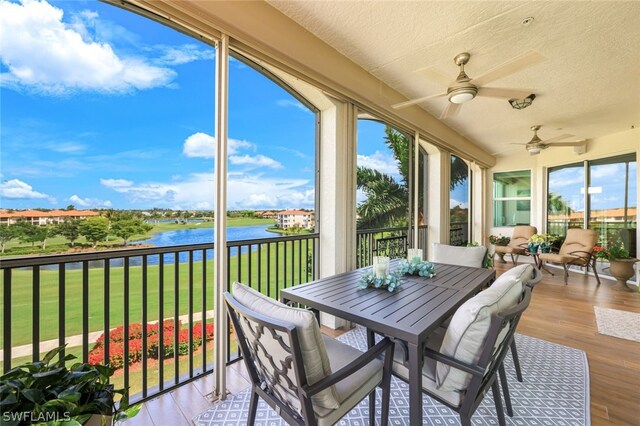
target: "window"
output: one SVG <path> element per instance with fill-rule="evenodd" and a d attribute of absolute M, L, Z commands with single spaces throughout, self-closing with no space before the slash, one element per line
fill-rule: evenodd
<path fill-rule="evenodd" d="M 466 162 L 455 155 L 451 155 L 450 195 L 450 244 L 457 246 L 466 245 L 469 241 L 469 203 L 470 173 L 469 168 Z"/>
<path fill-rule="evenodd" d="M 530 224 L 531 218 L 531 174 L 530 170 L 515 171 L 494 173 L 493 185 L 494 211 L 494 221 L 493 225 L 497 227 L 504 226 L 526 225 Z"/>
<path fill-rule="evenodd" d="M 565 235 L 568 228 L 585 228 L 585 218 L 587 218 L 586 227 L 597 231 L 599 235 L 599 244 L 609 244 L 621 242 L 633 255 L 636 251 L 635 231 L 637 222 L 637 201 L 636 197 L 637 167 L 635 154 L 626 155 L 573 164 L 549 169 L 548 176 L 548 201 L 547 205 L 548 217 L 547 229 L 549 233 Z M 588 182 L 588 190 L 584 191 L 585 175 Z"/>

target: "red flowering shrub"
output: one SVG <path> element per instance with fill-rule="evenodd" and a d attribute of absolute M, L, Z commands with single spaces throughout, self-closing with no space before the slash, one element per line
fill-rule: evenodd
<path fill-rule="evenodd" d="M 124 349 L 124 327 L 120 326 L 109 331 L 109 355 L 108 364 L 115 369 L 122 368 L 125 362 Z M 128 344 L 128 364 L 133 364 L 142 360 L 143 326 L 140 322 L 129 325 Z M 146 324 L 145 330 L 147 338 L 147 358 L 159 359 L 159 323 Z M 174 344 L 175 328 L 173 320 L 165 320 L 163 324 L 163 358 L 174 356 Z M 96 341 L 93 348 L 89 353 L 89 364 L 101 364 L 104 360 L 104 333 Z M 185 355 L 189 353 L 189 329 L 182 329 L 178 321 L 178 355 Z M 192 328 L 193 334 L 192 349 L 194 351 L 202 345 L 202 324 L 197 324 Z M 206 341 L 214 338 L 214 324 L 206 324 L 205 329 Z"/>

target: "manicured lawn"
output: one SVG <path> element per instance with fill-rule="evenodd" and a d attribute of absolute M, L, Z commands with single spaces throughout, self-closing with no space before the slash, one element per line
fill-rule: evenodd
<path fill-rule="evenodd" d="M 214 269 L 212 261 L 195 261 L 191 275 L 187 263 L 178 263 L 177 275 L 174 262 L 165 261 L 162 293 L 160 289 L 159 266 L 150 264 L 147 268 L 147 291 L 143 294 L 143 275 L 141 266 L 130 266 L 129 271 L 128 311 L 130 323 L 141 322 L 143 307 L 146 303 L 148 321 L 157 320 L 159 316 L 159 294 L 163 295 L 164 318 L 173 317 L 177 305 L 179 315 L 188 314 L 190 294 L 193 301 L 192 312 L 201 312 L 203 308 L 203 288 L 206 295 L 206 310 L 213 310 L 214 292 Z M 265 294 L 277 298 L 279 289 L 310 280 L 312 275 L 307 263 L 307 248 L 311 259 L 312 242 L 287 242 L 286 260 L 284 243 L 269 243 L 270 258 L 268 263 L 266 244 L 260 251 L 256 247 L 249 253 L 242 253 L 239 257 L 234 248 L 231 253 L 228 276 L 230 282 L 238 280 L 250 284 Z M 12 347 L 27 344 L 32 341 L 33 275 L 31 270 L 16 269 L 12 271 L 11 300 L 11 319 Z M 40 294 L 39 301 L 40 329 L 40 341 L 57 338 L 59 319 L 59 272 L 55 270 L 40 270 Z M 65 335 L 70 336 L 82 333 L 82 313 L 83 279 L 81 270 L 67 270 L 65 274 Z M 104 304 L 105 272 L 103 268 L 90 268 L 88 273 L 89 325 L 90 331 L 104 330 Z M 124 281 L 125 269 L 121 266 L 109 268 L 109 327 L 113 328 L 123 324 L 125 298 Z M 4 274 L 0 279 L 1 287 L 4 291 Z M 0 290 L 0 299 L 4 298 L 4 292 Z M 7 305 L 2 299 L 2 311 Z M 0 310 L 0 318 L 5 313 Z M 3 329 L 8 325 L 1 323 Z"/>

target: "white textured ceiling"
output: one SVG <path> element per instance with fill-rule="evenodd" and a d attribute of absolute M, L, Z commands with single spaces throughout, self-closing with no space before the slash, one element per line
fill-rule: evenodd
<path fill-rule="evenodd" d="M 412 1 L 318 1 L 268 0 L 270 4 L 368 71 L 410 99 L 446 91 L 446 84 L 429 77 L 431 69 L 454 81 L 459 71 L 452 58 L 461 51 L 473 55 L 465 70 L 471 78 L 534 49 L 547 59 L 486 86 L 533 90 L 537 97 L 530 108 L 514 111 L 505 99 L 479 97 L 465 104 L 458 115 L 444 120 L 446 124 L 493 154 L 508 154 L 525 148 L 509 144 L 528 141 L 531 137 L 530 125 L 541 124 L 540 138 L 547 139 L 565 133 L 573 134 L 578 139 L 589 139 L 627 130 L 640 124 L 640 1 L 610 2 L 560 2 Z M 437 118 L 449 101 L 444 97 L 425 101 L 419 105 Z M 535 20 L 528 27 L 521 24 L 528 16 Z"/>

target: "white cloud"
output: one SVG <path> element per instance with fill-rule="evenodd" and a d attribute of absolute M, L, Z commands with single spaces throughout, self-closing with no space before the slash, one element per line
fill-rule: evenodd
<path fill-rule="evenodd" d="M 76 205 L 83 207 L 111 207 L 112 205 L 111 201 L 107 200 L 103 200 L 95 198 L 82 198 L 75 194 L 69 197 L 69 201 Z"/>
<path fill-rule="evenodd" d="M 385 153 L 377 150 L 373 155 L 368 156 L 357 154 L 357 164 L 358 166 L 370 168 L 391 176 L 398 181 L 402 180 L 398 169 L 399 163 L 391 153 Z"/>
<path fill-rule="evenodd" d="M 83 144 L 71 142 L 53 142 L 47 144 L 46 147 L 51 150 L 56 152 L 72 154 L 76 153 L 80 153 L 86 150 L 87 146 Z"/>
<path fill-rule="evenodd" d="M 133 182 L 128 180 L 122 179 L 102 179 L 101 177 L 100 182 L 101 184 L 110 188 L 116 189 L 117 188 L 125 188 L 133 186 Z"/>
<path fill-rule="evenodd" d="M 279 169 L 283 168 L 281 163 L 269 157 L 263 155 L 259 154 L 255 156 L 246 155 L 240 156 L 230 156 L 229 159 L 230 163 L 234 165 L 246 165 L 256 167 L 265 167 L 275 169 Z"/>
<path fill-rule="evenodd" d="M 12 179 L 0 183 L 0 197 L 19 199 L 35 199 L 50 198 L 48 195 L 40 192 L 34 191 L 32 186 L 24 182 L 17 179 Z"/>
<path fill-rule="evenodd" d="M 183 154 L 188 157 L 201 158 L 214 158 L 216 139 L 214 136 L 199 132 L 189 136 L 185 141 L 183 147 Z M 253 144 L 247 141 L 228 138 L 228 154 L 231 155 L 236 154 L 240 149 L 247 148 L 254 148 Z"/>
<path fill-rule="evenodd" d="M 312 111 L 300 102 L 297 100 L 285 99 L 281 99 L 283 100 L 278 100 L 277 99 L 276 104 L 281 107 L 293 107 L 305 112 L 306 113 L 312 113 Z"/>
<path fill-rule="evenodd" d="M 162 56 L 155 61 L 156 63 L 166 65 L 180 65 L 200 60 L 213 60 L 215 57 L 215 51 L 213 48 L 203 49 L 194 44 L 187 44 L 180 46 L 166 46 L 162 45 L 154 47 L 157 50 L 162 51 Z"/>
<path fill-rule="evenodd" d="M 168 85 L 177 74 L 171 69 L 150 65 L 144 58 L 130 57 L 120 57 L 109 44 L 93 39 L 80 20 L 75 20 L 72 24 L 63 22 L 63 11 L 44 1 L 24 0 L 19 4 L 2 0 L 0 4 L 0 37 L 3 41 L 0 58 L 9 71 L 1 75 L 3 83 L 11 87 L 24 87 L 37 92 L 56 95 L 71 93 L 77 91 L 94 91 L 104 93 L 123 93 Z M 85 12 L 85 18 L 96 19 L 92 12 Z"/>
<path fill-rule="evenodd" d="M 450 198 L 450 207 L 452 208 L 458 206 L 456 207 L 464 208 L 462 209 L 468 208 L 468 203 L 466 202 L 456 200 L 452 198 L 451 200 Z"/>
<path fill-rule="evenodd" d="M 302 179 L 282 179 L 265 177 L 261 175 L 248 175 L 236 173 L 229 176 L 228 187 L 228 208 L 232 209 L 255 208 L 255 209 L 296 207 L 301 208 L 313 208 L 315 199 L 315 193 L 308 180 Z M 110 186 L 114 191 L 125 195 L 131 202 L 144 207 L 160 207 L 190 209 L 214 209 L 214 175 L 210 173 L 194 173 L 179 181 L 172 181 L 171 183 L 155 182 L 131 183 L 130 185 Z M 117 181 L 120 179 L 101 179 L 110 182 Z"/>

